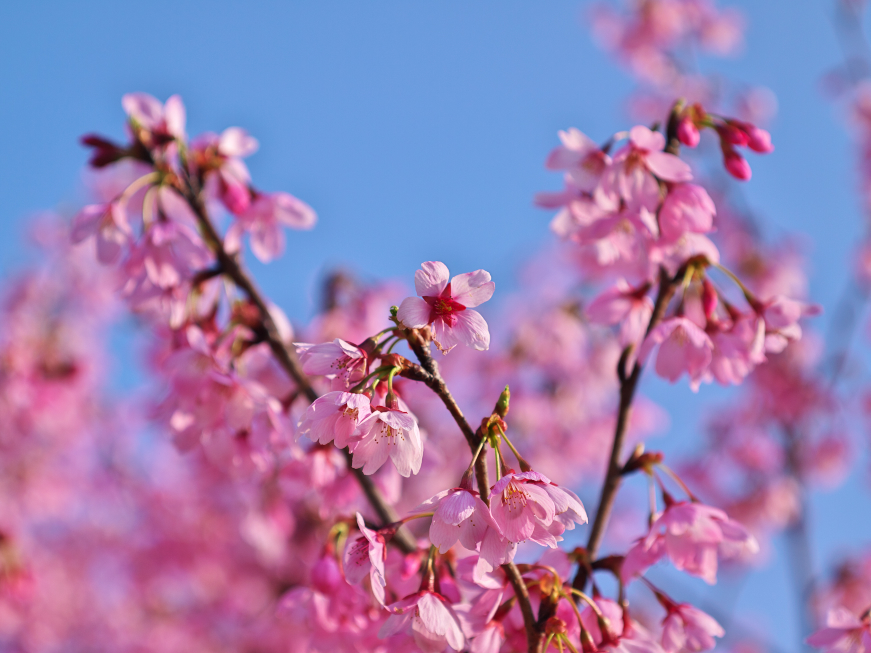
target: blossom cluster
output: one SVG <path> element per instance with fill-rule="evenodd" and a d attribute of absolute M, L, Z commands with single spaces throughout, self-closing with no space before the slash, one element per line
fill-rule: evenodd
<path fill-rule="evenodd" d="M 716 159 L 734 181 L 752 178 L 746 153 L 773 153 L 771 135 L 752 120 L 721 115 L 711 93 L 675 100 L 674 89 L 687 81 L 672 53 L 686 44 L 725 53 L 740 41 L 740 18 L 704 0 L 643 0 L 628 17 L 597 9 L 599 34 L 634 71 L 672 97 L 657 122 L 614 133 L 600 145 L 576 128 L 562 132 L 544 167 L 562 173 L 564 188 L 536 196 L 538 206 L 558 211 L 550 226 L 562 242 L 528 265 L 519 290 L 498 310 L 489 304 L 497 285 L 485 269 L 452 276 L 444 262 L 426 260 L 414 274 L 414 295 L 402 282 L 363 286 L 340 272 L 328 278 L 318 316 L 295 326 L 258 288 L 245 265 L 246 250 L 265 263 L 283 253 L 287 228 L 308 230 L 317 222 L 313 208 L 288 193 L 259 191 L 244 162 L 259 144 L 241 127 L 188 138 L 183 101 L 134 93 L 124 97 L 126 143 L 88 134 L 93 202 L 78 211 L 69 226 L 42 229 L 62 268 L 25 278 L 5 300 L 0 348 L 1 485 L 0 524 L 0 649 L 139 650 L 146 639 L 161 650 L 374 651 L 693 653 L 713 649 L 727 633 L 726 621 L 670 594 L 649 570 L 659 564 L 714 585 L 723 566 L 750 562 L 777 532 L 802 526 L 809 486 L 841 482 L 850 461 L 851 439 L 839 425 L 836 389 L 819 374 L 817 342 L 803 321 L 820 310 L 807 302 L 803 264 L 793 247 L 769 245 L 699 171 L 708 135 L 718 143 Z M 639 394 L 640 379 L 647 366 L 666 381 L 743 386 L 734 402 L 708 420 L 708 439 L 689 460 L 674 462 L 642 441 L 663 428 L 662 410 Z M 825 651 L 871 651 L 871 566 L 859 556 L 813 592 L 813 607 L 827 622 L 807 642 Z M 100 399 L 106 322 L 125 310 L 139 316 L 153 388 L 127 408 Z M 616 499 L 623 483 L 635 479 L 648 483 L 647 505 L 629 510 Z"/>

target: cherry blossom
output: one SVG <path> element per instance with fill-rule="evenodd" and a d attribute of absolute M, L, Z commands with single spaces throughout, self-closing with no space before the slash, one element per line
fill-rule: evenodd
<path fill-rule="evenodd" d="M 407 477 L 420 471 L 423 455 L 423 446 L 417 422 L 413 415 L 397 408 L 386 408 L 382 406 L 376 406 L 371 414 L 359 424 L 353 436 L 355 440 L 352 467 L 361 468 L 364 474 L 373 474 L 390 458 L 401 476 Z"/>
<path fill-rule="evenodd" d="M 448 269 L 442 262 L 424 262 L 415 275 L 415 285 L 418 296 L 406 298 L 399 307 L 397 317 L 407 328 L 418 328 L 431 325 L 434 341 L 442 352 L 446 353 L 460 343 L 479 350 L 488 350 L 490 342 L 489 328 L 483 318 L 477 311 L 471 310 L 491 298 L 495 289 L 495 283 L 490 280 L 490 274 L 483 270 L 458 275 L 449 280 Z"/>
<path fill-rule="evenodd" d="M 417 646 L 426 653 L 440 653 L 447 645 L 460 652 L 465 645 L 465 640 L 459 620 L 448 601 L 438 593 L 427 590 L 422 590 L 388 606 L 391 613 L 379 632 L 379 637 L 385 638 L 400 632 L 410 632 Z"/>
<path fill-rule="evenodd" d="M 413 511 L 416 512 L 434 512 L 429 532 L 431 541 L 441 553 L 445 553 L 459 540 L 464 547 L 474 551 L 482 540 L 487 527 L 497 528 L 488 508 L 475 492 L 459 488 L 443 491 L 424 502 Z"/>
<path fill-rule="evenodd" d="M 705 379 L 712 359 L 713 344 L 709 336 L 696 325 L 685 317 L 674 317 L 663 322 L 652 330 L 645 339 L 639 351 L 639 360 L 644 363 L 655 347 L 659 346 L 655 363 L 655 369 L 658 374 L 673 383 L 685 373 L 690 377 L 691 388 L 697 392 L 700 382 Z"/>
<path fill-rule="evenodd" d="M 725 632 L 720 624 L 709 615 L 691 605 L 684 603 L 669 606 L 668 613 L 663 622 L 662 645 L 666 653 L 675 653 L 679 651 L 685 651 L 698 652 L 712 649 L 717 645 L 713 637 L 723 637 Z"/>
<path fill-rule="evenodd" d="M 865 653 L 871 650 L 871 622 L 866 611 L 865 617 L 861 620 L 848 610 L 842 607 L 838 607 L 829 611 L 826 618 L 826 626 L 807 638 L 807 643 L 828 653 Z"/>
<path fill-rule="evenodd" d="M 360 425 L 371 413 L 371 405 L 368 397 L 361 394 L 338 392 L 334 391 L 326 394 L 311 404 L 300 422 L 296 434 L 297 440 L 302 434 L 323 445 L 335 441 L 336 447 L 345 448 L 352 442 L 351 437 Z"/>
<path fill-rule="evenodd" d="M 671 503 L 652 523 L 649 534 L 636 542 L 627 554 L 623 563 L 622 574 L 625 581 L 642 572 L 666 554 L 676 568 L 701 578 L 710 584 L 715 584 L 719 555 L 732 556 L 742 553 L 754 553 L 759 550 L 756 540 L 738 523 L 730 519 L 722 510 L 694 502 L 683 501 Z"/>

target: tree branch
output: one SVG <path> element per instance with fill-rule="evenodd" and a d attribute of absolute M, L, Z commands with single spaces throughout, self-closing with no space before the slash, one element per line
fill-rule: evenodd
<path fill-rule="evenodd" d="M 294 350 L 282 341 L 276 324 L 263 297 L 237 259 L 226 251 L 221 238 L 215 228 L 199 195 L 188 182 L 181 194 L 195 214 L 206 241 L 216 257 L 222 273 L 231 279 L 235 284 L 257 308 L 266 334 L 266 340 L 272 352 L 282 367 L 300 388 L 311 403 L 320 397 L 302 368 Z M 354 474 L 373 509 L 385 525 L 399 520 L 399 516 L 385 499 L 371 478 L 358 469 L 352 468 L 352 455 L 348 449 L 343 449 L 348 467 Z M 418 550 L 415 541 L 406 528 L 402 527 L 395 534 L 394 539 L 402 550 L 408 553 Z"/>
<path fill-rule="evenodd" d="M 622 478 L 623 466 L 621 462 L 623 445 L 628 427 L 633 399 L 643 367 L 636 358 L 631 373 L 626 377 L 623 371 L 624 357 L 621 356 L 618 373 L 620 380 L 620 398 L 614 436 L 607 470 L 599 502 L 587 545 L 587 554 L 591 560 L 596 559 Z M 665 269 L 661 267 L 658 292 L 654 307 L 645 335 L 649 334 L 662 319 L 675 290 L 676 279 L 680 279 L 681 271 L 673 280 Z M 572 586 L 582 591 L 588 579 L 586 567 L 580 565 Z"/>

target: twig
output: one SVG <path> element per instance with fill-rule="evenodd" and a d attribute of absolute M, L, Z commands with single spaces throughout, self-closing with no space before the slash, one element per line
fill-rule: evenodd
<path fill-rule="evenodd" d="M 411 367 L 403 372 L 402 376 L 422 381 L 438 395 L 454 419 L 464 436 L 473 454 L 477 450 L 481 436 L 472 429 L 450 392 L 429 350 L 429 344 L 416 331 L 410 331 L 408 338 L 409 345 L 420 362 L 420 366 Z M 523 617 L 527 635 L 528 653 L 538 653 L 543 631 L 538 626 L 530 601 L 528 591 L 518 568 L 512 561 L 501 566 L 514 589 Z M 489 505 L 489 483 L 486 457 L 479 454 L 475 466 L 477 483 L 482 500 Z"/>
<path fill-rule="evenodd" d="M 599 550 L 621 480 L 623 468 L 621 461 L 623 444 L 628 427 L 632 403 L 642 369 L 640 362 L 636 359 L 630 374 L 626 377 L 622 371 L 617 372 L 621 379 L 620 398 L 614 437 L 607 470 L 599 502 L 587 545 L 589 559 L 595 559 Z M 661 267 L 658 293 L 654 307 L 645 335 L 649 334 L 661 320 L 675 290 L 676 284 L 682 275 L 680 270 L 673 280 L 665 269 Z M 587 571 L 581 564 L 573 582 L 573 587 L 582 591 L 587 581 Z M 624 364 L 622 356 L 620 365 Z"/>
<path fill-rule="evenodd" d="M 188 180 L 182 195 L 196 216 L 204 237 L 216 257 L 222 272 L 234 282 L 257 308 L 266 334 L 266 340 L 271 350 L 282 367 L 301 389 L 310 402 L 314 401 L 320 397 L 302 368 L 294 350 L 288 346 L 281 338 L 276 324 L 263 297 L 237 259 L 227 252 L 217 231 L 212 223 L 199 194 Z M 344 453 L 348 467 L 353 472 L 369 502 L 384 525 L 399 521 L 399 516 L 385 499 L 370 477 L 364 474 L 361 469 L 352 469 L 352 454 L 345 448 Z M 413 537 L 405 528 L 400 528 L 394 536 L 394 540 L 402 550 L 408 553 L 416 551 L 417 547 Z"/>

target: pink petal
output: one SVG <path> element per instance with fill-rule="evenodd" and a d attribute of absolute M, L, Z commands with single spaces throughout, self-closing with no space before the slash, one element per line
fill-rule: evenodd
<path fill-rule="evenodd" d="M 407 297 L 400 305 L 397 315 L 397 319 L 405 326 L 409 328 L 421 328 L 429 323 L 431 312 L 431 308 L 424 300 L 417 297 Z"/>
<path fill-rule="evenodd" d="M 147 129 L 152 129 L 158 125 L 162 119 L 163 115 L 163 106 L 157 99 L 150 95 L 145 93 L 133 93 L 122 96 L 122 106 L 127 114 L 138 122 Z"/>
<path fill-rule="evenodd" d="M 469 492 L 462 490 L 458 490 L 451 493 L 442 500 L 436 511 L 437 515 L 446 523 L 455 526 L 469 518 L 475 510 L 475 497 Z"/>
<path fill-rule="evenodd" d="M 283 233 L 277 224 L 259 222 L 251 231 L 250 243 L 251 249 L 255 256 L 263 263 L 268 263 L 281 255 L 284 249 L 285 242 L 285 238 Z"/>
<path fill-rule="evenodd" d="M 169 133 L 177 138 L 184 138 L 185 134 L 186 112 L 182 101 L 180 95 L 173 95 L 167 99 L 163 111 L 166 128 Z"/>
<path fill-rule="evenodd" d="M 449 280 L 449 272 L 447 267 L 442 262 L 434 261 L 422 263 L 421 268 L 415 274 L 415 286 L 417 294 L 421 297 L 430 296 L 434 297 L 440 295 L 447 285 Z"/>
<path fill-rule="evenodd" d="M 72 221 L 71 232 L 71 239 L 74 244 L 77 244 L 96 233 L 102 219 L 106 214 L 108 210 L 108 206 L 103 204 L 97 205 L 88 205 L 82 208 L 75 216 Z"/>
<path fill-rule="evenodd" d="M 693 178 L 690 166 L 678 157 L 669 153 L 656 151 L 648 153 L 645 157 L 647 168 L 654 174 L 662 180 L 676 182 L 685 182 L 689 181 Z"/>
<path fill-rule="evenodd" d="M 432 544 L 438 548 L 440 553 L 444 553 L 450 549 L 457 541 L 459 537 L 461 528 L 458 525 L 446 523 L 438 514 L 433 517 L 430 527 L 429 534 Z"/>
<path fill-rule="evenodd" d="M 288 193 L 279 192 L 273 194 L 275 217 L 279 222 L 294 229 L 305 230 L 313 228 L 317 221 L 317 217 L 314 211 L 309 205 Z"/>
<path fill-rule="evenodd" d="M 491 298 L 495 289 L 495 283 L 491 281 L 491 277 L 489 273 L 483 270 L 461 274 L 454 277 L 451 282 L 451 294 L 453 299 L 467 308 L 477 307 Z"/>
<path fill-rule="evenodd" d="M 259 144 L 257 140 L 248 134 L 246 130 L 236 127 L 230 127 L 221 134 L 219 141 L 219 149 L 223 155 L 234 157 L 247 157 L 257 151 Z"/>
<path fill-rule="evenodd" d="M 665 137 L 659 132 L 655 132 L 642 125 L 637 125 L 630 130 L 629 137 L 631 144 L 640 149 L 650 151 L 662 150 L 665 145 Z"/>
<path fill-rule="evenodd" d="M 483 317 L 476 311 L 472 310 L 467 310 L 457 314 L 457 321 L 454 331 L 458 340 L 468 346 L 480 351 L 484 351 L 489 349 L 490 339 L 489 329 L 487 324 Z"/>

